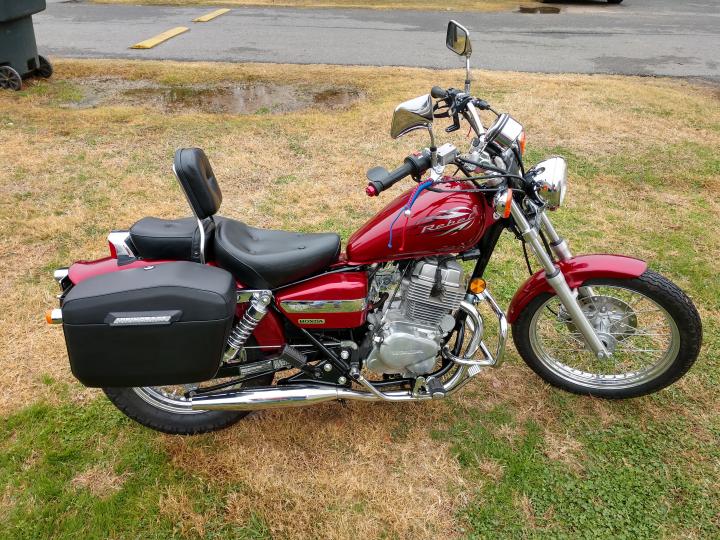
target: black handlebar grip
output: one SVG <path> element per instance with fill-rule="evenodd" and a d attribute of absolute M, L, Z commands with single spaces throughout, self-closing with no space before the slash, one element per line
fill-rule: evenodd
<path fill-rule="evenodd" d="M 383 177 L 370 180 L 368 187 L 373 186 L 375 193 L 372 194 L 368 192 L 369 195 L 376 195 L 389 188 L 396 183 L 412 173 L 414 169 L 414 166 L 406 161 L 400 166 Z"/>
<path fill-rule="evenodd" d="M 443 99 L 447 98 L 448 94 L 448 91 L 442 88 L 437 86 L 433 86 L 431 90 L 431 96 L 435 99 Z"/>
<path fill-rule="evenodd" d="M 413 155 L 406 157 L 403 164 L 394 170 L 384 175 L 380 174 L 382 168 L 375 168 L 368 172 L 369 181 L 366 193 L 370 196 L 376 196 L 396 183 L 410 175 L 418 177 L 424 173 L 431 165 L 431 160 L 429 155 L 422 154 L 417 156 Z"/>

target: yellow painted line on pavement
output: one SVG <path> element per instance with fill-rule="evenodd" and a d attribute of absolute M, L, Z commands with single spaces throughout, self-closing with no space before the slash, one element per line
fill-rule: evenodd
<path fill-rule="evenodd" d="M 131 46 L 130 49 L 149 49 L 154 47 L 163 42 L 168 40 L 189 30 L 187 27 L 175 27 L 160 34 Z"/>
<path fill-rule="evenodd" d="M 227 8 L 223 8 L 212 12 L 208 13 L 193 20 L 193 22 L 207 22 L 212 20 L 230 11 L 231 10 Z"/>

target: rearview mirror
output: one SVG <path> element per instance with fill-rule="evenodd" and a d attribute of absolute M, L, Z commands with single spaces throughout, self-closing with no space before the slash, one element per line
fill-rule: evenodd
<path fill-rule="evenodd" d="M 448 24 L 447 30 L 446 43 L 447 47 L 456 54 L 468 58 L 471 56 L 472 52 L 471 42 L 469 36 L 469 31 L 464 27 L 452 19 Z"/>
<path fill-rule="evenodd" d="M 428 129 L 432 134 L 433 114 L 433 101 L 429 93 L 399 104 L 395 109 L 392 120 L 390 133 L 392 138 L 396 139 L 412 131 L 419 129 Z"/>

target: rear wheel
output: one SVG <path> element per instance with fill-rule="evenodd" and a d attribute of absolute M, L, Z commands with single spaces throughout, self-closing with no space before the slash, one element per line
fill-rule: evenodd
<path fill-rule="evenodd" d="M 513 327 L 513 338 L 520 355 L 535 372 L 552 385 L 576 393 L 608 398 L 628 398 L 652 393 L 672 384 L 687 372 L 699 354 L 702 334 L 700 317 L 691 301 L 676 285 L 655 272 L 647 271 L 636 279 L 597 279 L 582 284 L 589 294 L 580 301 L 583 311 L 608 350 L 612 353 L 609 359 L 599 361 L 586 345 L 556 296 L 552 294 L 539 295 L 521 313 Z"/>
<path fill-rule="evenodd" d="M 166 433 L 187 435 L 204 433 L 225 428 L 237 422 L 250 413 L 243 411 L 210 411 L 192 410 L 190 400 L 184 396 L 188 391 L 217 384 L 226 380 L 216 379 L 199 384 L 158 387 L 141 387 L 103 388 L 104 393 L 117 408 L 127 416 L 141 424 L 152 429 Z M 237 390 L 242 387 L 265 386 L 272 384 L 273 375 L 272 374 L 230 387 L 223 388 L 222 392 Z M 246 349 L 249 362 L 260 360 L 259 349 Z"/>

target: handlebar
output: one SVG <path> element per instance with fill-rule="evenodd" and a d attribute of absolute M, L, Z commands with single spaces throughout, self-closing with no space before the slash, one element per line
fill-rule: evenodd
<path fill-rule="evenodd" d="M 367 172 L 367 177 L 369 181 L 366 191 L 367 196 L 377 196 L 383 191 L 389 188 L 409 175 L 418 178 L 431 166 L 431 159 L 429 154 L 424 153 L 419 155 L 413 155 L 406 157 L 402 165 L 389 173 L 384 167 L 374 167 Z"/>
<path fill-rule="evenodd" d="M 444 99 L 448 97 L 448 91 L 438 86 L 433 86 L 430 93 L 432 98 L 437 99 Z"/>

